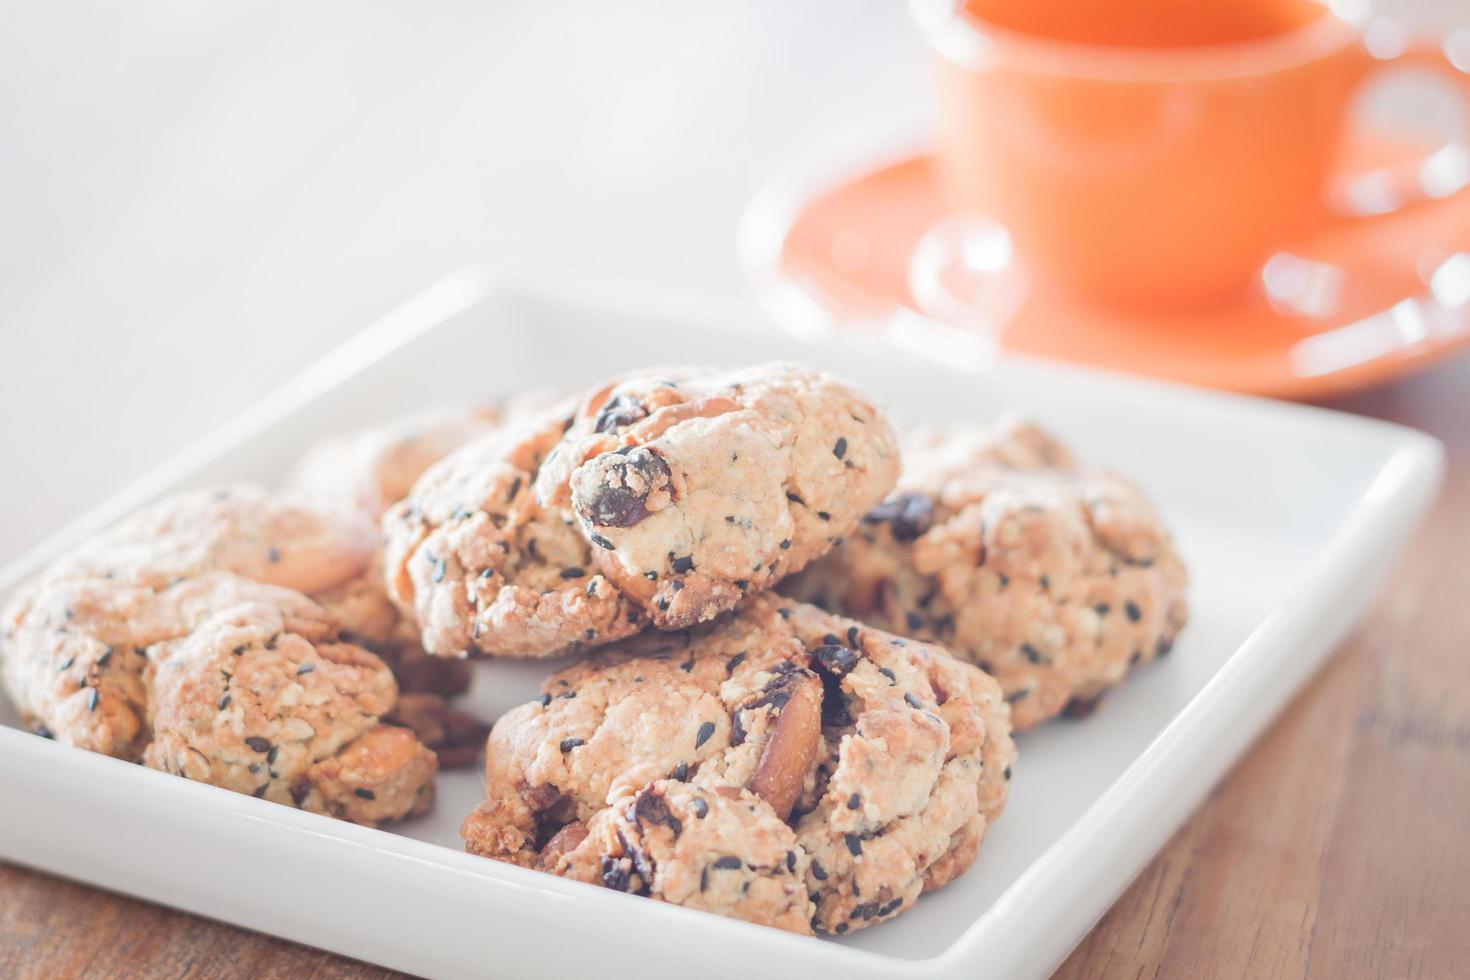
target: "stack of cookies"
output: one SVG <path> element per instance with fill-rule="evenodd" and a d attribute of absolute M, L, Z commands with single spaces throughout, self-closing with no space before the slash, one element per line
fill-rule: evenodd
<path fill-rule="evenodd" d="M 275 801 L 370 824 L 412 817 L 431 805 L 436 767 L 471 764 L 485 744 L 486 798 L 461 828 L 470 852 L 631 893 L 802 933 L 844 935 L 900 914 L 971 867 L 988 826 L 1001 814 L 1016 755 L 1011 731 L 1087 710 L 1133 666 L 1167 653 L 1186 617 L 1184 568 L 1146 499 L 1122 478 L 1081 468 L 1055 440 L 1024 422 L 953 434 L 913 432 L 900 439 L 880 410 L 860 392 L 822 373 L 780 363 L 730 372 L 665 368 L 622 377 L 572 400 L 415 418 L 332 442 L 308 456 L 286 493 L 243 487 L 193 492 L 161 502 L 64 557 L 27 586 L 4 612 L 0 678 L 34 729 L 59 740 Z M 446 700 L 468 686 L 470 659 L 575 657 L 490 731 Z"/>

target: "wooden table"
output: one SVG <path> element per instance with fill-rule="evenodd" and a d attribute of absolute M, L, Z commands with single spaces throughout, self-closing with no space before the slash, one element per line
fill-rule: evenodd
<path fill-rule="evenodd" d="M 1067 979 L 1176 977 L 1456 978 L 1470 973 L 1470 600 L 1470 357 L 1427 374 L 1332 406 L 1420 427 L 1447 442 L 1450 464 L 1445 491 L 1401 566 L 1353 637 L 1099 923 L 1056 975 Z M 389 971 L 0 864 L 0 977 L 380 977 Z"/>

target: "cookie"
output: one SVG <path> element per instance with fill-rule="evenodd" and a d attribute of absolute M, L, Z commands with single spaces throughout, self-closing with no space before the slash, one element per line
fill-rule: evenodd
<path fill-rule="evenodd" d="M 590 646 L 629 636 L 644 627 L 641 611 L 594 566 L 592 547 L 566 509 L 541 505 L 532 489 L 535 474 L 567 429 L 566 413 L 557 411 L 510 426 L 467 445 L 429 468 L 406 499 L 390 509 L 383 519 L 385 572 L 389 596 L 420 626 L 423 649 L 439 657 L 464 657 L 471 651 L 494 656 L 523 657 L 549 656 L 579 645 Z"/>
<path fill-rule="evenodd" d="M 504 432 L 465 447 L 426 472 L 409 497 L 385 516 L 390 594 L 414 612 L 423 627 L 424 647 L 436 655 L 539 656 L 617 641 L 649 624 L 668 631 L 708 620 L 808 563 L 846 535 L 895 481 L 899 463 L 894 434 L 881 412 L 858 392 L 824 374 L 775 363 L 730 372 L 678 370 L 643 373 L 598 387 L 582 399 L 568 418 L 553 414 L 513 437 Z"/>
<path fill-rule="evenodd" d="M 337 619 L 297 589 L 346 591 L 369 571 L 372 552 L 370 528 L 358 520 L 343 520 L 291 497 L 248 487 L 186 493 L 155 503 L 64 556 L 19 591 L 0 616 L 0 679 L 25 720 L 39 732 L 73 745 L 135 761 L 156 745 L 186 737 L 169 726 L 186 723 L 183 709 L 161 712 L 151 673 L 176 646 L 198 651 L 207 642 L 196 636 L 221 611 L 243 606 L 312 626 L 306 633 L 357 659 L 357 670 L 371 675 L 377 693 L 369 702 L 331 686 L 350 675 L 327 670 L 311 684 L 313 703 L 326 706 L 354 740 L 370 731 L 339 708 L 351 701 L 375 723 L 394 706 L 398 689 L 385 663 L 339 636 Z M 310 776 L 324 787 L 331 772 L 366 772 L 396 753 L 411 772 L 422 773 L 424 747 L 406 727 L 356 743 L 353 753 L 363 757 L 344 770 L 336 750 L 346 739 L 324 728 L 307 755 L 316 766 Z M 377 809 L 318 790 L 312 808 L 370 822 L 414 813 L 394 791 Z M 190 736 L 191 753 L 168 768 L 208 774 L 211 781 L 241 789 L 234 767 L 203 753 L 200 739 Z M 200 714 L 190 724 L 198 727 L 224 715 L 201 701 L 187 706 Z M 414 784 L 415 800 L 427 800 L 433 791 Z"/>
<path fill-rule="evenodd" d="M 408 729 L 382 724 L 380 719 L 394 708 L 398 689 L 383 662 L 364 649 L 338 641 L 335 623 L 317 606 L 298 594 L 216 574 L 185 584 L 186 589 L 199 588 L 213 580 L 235 595 L 213 595 L 201 605 L 214 610 L 180 636 L 147 651 L 148 714 L 153 736 L 142 757 L 150 767 L 260 798 L 371 825 L 421 814 L 432 803 L 436 758 Z"/>
<path fill-rule="evenodd" d="M 486 772 L 487 800 L 465 820 L 462 833 L 471 852 L 788 928 L 798 907 L 808 929 L 841 935 L 898 914 L 926 890 L 939 887 L 969 868 L 987 826 L 1002 810 L 1013 758 L 1008 709 L 994 680 L 931 645 L 902 639 L 770 594 L 749 598 L 731 615 L 684 632 L 643 634 L 551 676 L 538 699 L 508 712 L 491 731 Z M 743 907 L 728 894 L 690 886 L 703 880 L 723 889 L 721 872 L 737 873 L 738 892 L 759 878 L 760 904 Z M 677 816 L 677 826 L 640 826 L 640 799 L 645 813 L 662 808 Z M 792 876 L 798 877 L 812 907 L 786 900 Z"/>
<path fill-rule="evenodd" d="M 213 571 L 229 571 L 250 580 L 311 594 L 335 588 L 364 573 L 377 545 L 371 523 L 333 513 L 300 496 L 247 485 L 181 492 L 149 505 L 92 538 L 50 566 L 43 574 L 45 579 L 79 578 L 171 580 Z"/>
<path fill-rule="evenodd" d="M 395 419 L 381 424 L 329 437 L 312 446 L 297 464 L 287 482 L 333 508 L 363 514 L 375 523 L 386 509 L 407 495 L 414 483 L 430 465 L 472 439 L 494 431 L 515 408 L 496 403 L 468 408 L 436 408 Z"/>
<path fill-rule="evenodd" d="M 992 429 L 948 434 L 916 433 L 904 439 L 905 471 L 895 495 L 869 514 L 859 532 L 782 588 L 786 593 L 904 635 L 935 642 L 994 675 L 1005 690 L 1018 731 L 1060 714 L 1087 714 L 1107 688 L 1120 682 L 1130 668 L 1167 654 L 1187 618 L 1186 571 L 1160 519 L 1140 489 L 1118 475 L 1081 468 L 1063 445 L 1034 425 L 1012 420 Z"/>

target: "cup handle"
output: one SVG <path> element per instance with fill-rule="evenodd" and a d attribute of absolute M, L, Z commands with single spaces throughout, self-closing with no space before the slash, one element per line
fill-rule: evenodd
<path fill-rule="evenodd" d="M 1423 203 L 1442 200 L 1470 188 L 1470 145 L 1464 137 L 1448 142 L 1415 161 L 1337 178 L 1327 196 L 1330 209 L 1342 217 L 1365 217 L 1395 213 Z M 1470 31 L 1453 31 L 1437 39 L 1410 40 L 1399 24 L 1381 18 L 1368 24 L 1362 41 L 1372 61 L 1364 72 L 1364 83 L 1381 72 L 1408 69 L 1422 69 L 1451 81 L 1470 118 Z"/>

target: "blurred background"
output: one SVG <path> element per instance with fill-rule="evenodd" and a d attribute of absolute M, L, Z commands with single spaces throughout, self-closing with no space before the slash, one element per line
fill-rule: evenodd
<path fill-rule="evenodd" d="M 47 3 L 21 1 L 0 6 L 0 348 L 6 381 L 0 388 L 0 489 L 12 510 L 0 527 L 0 553 L 9 556 L 202 434 L 443 273 L 469 262 L 554 265 L 663 281 L 752 302 L 733 247 L 740 213 L 772 176 L 815 160 L 840 164 L 848 148 L 917 147 L 927 130 L 929 90 L 924 46 L 903 5 L 893 0 L 759 0 L 737 4 L 464 2 Z M 1401 0 L 1390 7 L 1412 24 L 1470 24 L 1465 0 Z M 1395 101 L 1388 90 L 1375 111 L 1445 124 L 1443 104 Z"/>

